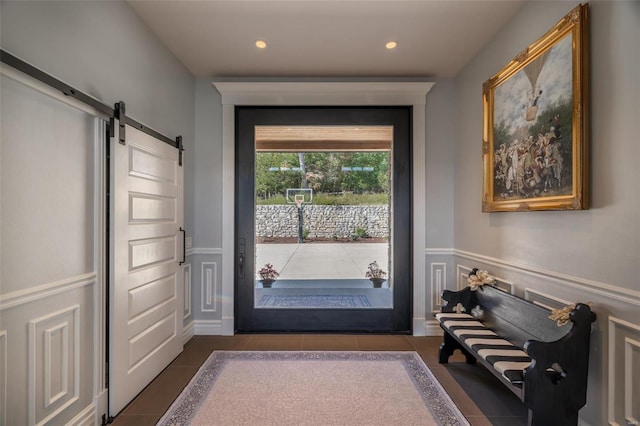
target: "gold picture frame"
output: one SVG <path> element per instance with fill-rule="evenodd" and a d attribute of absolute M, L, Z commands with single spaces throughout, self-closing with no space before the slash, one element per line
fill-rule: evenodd
<path fill-rule="evenodd" d="M 518 55 L 483 85 L 483 107 L 484 121 L 482 149 L 483 165 L 483 185 L 482 212 L 549 210 L 577 210 L 589 208 L 588 185 L 588 6 L 581 4 L 564 16 L 553 28 Z"/>

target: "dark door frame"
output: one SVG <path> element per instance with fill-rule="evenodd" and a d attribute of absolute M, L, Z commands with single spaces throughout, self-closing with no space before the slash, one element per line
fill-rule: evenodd
<path fill-rule="evenodd" d="M 320 332 L 324 331 L 406 333 L 411 333 L 412 302 L 412 172 L 411 162 L 412 142 L 412 110 L 410 106 L 372 107 L 236 107 L 236 206 L 235 285 L 236 331 L 245 332 L 285 331 L 304 332 Z M 254 261 L 255 256 L 254 203 L 255 128 L 259 125 L 393 125 L 394 141 L 392 150 L 393 172 L 393 210 L 391 232 L 393 251 L 393 309 L 254 309 Z"/>

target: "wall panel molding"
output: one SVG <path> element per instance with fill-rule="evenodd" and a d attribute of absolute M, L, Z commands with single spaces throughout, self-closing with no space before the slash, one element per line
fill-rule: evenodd
<path fill-rule="evenodd" d="M 2 295 L 0 295 L 0 311 L 52 296 L 86 286 L 96 284 L 97 276 L 96 272 L 91 272 L 38 286 Z"/>
<path fill-rule="evenodd" d="M 636 377 L 633 376 L 634 370 L 640 367 L 640 324 L 635 324 L 609 315 L 608 322 L 609 337 L 608 352 L 609 357 L 608 370 L 608 423 L 612 426 L 640 424 L 640 408 L 637 403 L 640 394 L 637 394 L 639 386 L 637 379 L 638 372 L 636 370 Z"/>
<path fill-rule="evenodd" d="M 442 305 L 441 296 L 442 292 L 446 286 L 446 274 L 447 264 L 439 262 L 433 262 L 430 264 L 431 272 L 431 299 L 432 313 L 436 313 L 440 311 L 439 307 Z"/>
<path fill-rule="evenodd" d="M 217 262 L 201 262 L 201 312 L 216 312 L 217 310 L 218 287 L 217 272 Z"/>
<path fill-rule="evenodd" d="M 197 255 L 222 255 L 223 253 L 223 249 L 221 248 L 210 248 L 196 247 L 191 250 L 190 254 Z"/>
<path fill-rule="evenodd" d="M 468 278 L 468 274 L 472 271 L 472 267 L 460 264 L 457 264 L 456 267 L 457 275 L 456 273 L 457 282 L 456 286 L 459 291 L 468 285 L 467 278 Z M 511 294 L 515 294 L 515 287 L 513 283 L 497 276 L 490 271 L 488 272 L 496 278 L 495 288 L 496 287 Z"/>
<path fill-rule="evenodd" d="M 548 294 L 534 289 L 529 288 L 524 288 L 524 299 L 530 301 L 535 304 L 543 307 L 549 310 L 556 309 L 560 309 L 570 304 L 571 302 Z"/>
<path fill-rule="evenodd" d="M 93 403 L 88 406 L 72 419 L 67 424 L 67 426 L 94 426 L 96 423 L 96 407 Z"/>
<path fill-rule="evenodd" d="M 46 424 L 79 399 L 80 385 L 80 305 L 76 304 L 28 321 L 28 387 L 29 391 L 28 412 L 29 424 L 34 425 Z"/>
<path fill-rule="evenodd" d="M 7 359 L 8 357 L 7 330 L 0 330 L 0 425 L 7 425 L 6 415 L 7 411 Z"/>
<path fill-rule="evenodd" d="M 192 277 L 191 264 L 184 264 L 183 266 L 184 286 L 183 284 L 184 292 L 184 296 L 183 300 L 184 304 L 183 315 L 183 319 L 184 319 L 191 315 L 191 305 Z"/>
<path fill-rule="evenodd" d="M 640 307 L 640 291 L 628 289 L 604 283 L 586 279 L 533 266 L 520 264 L 474 253 L 459 250 L 455 250 L 454 255 L 458 257 L 495 266 L 507 270 L 535 277 L 554 281 L 563 285 L 568 286 L 583 292 L 587 292 L 597 295 L 631 304 Z"/>

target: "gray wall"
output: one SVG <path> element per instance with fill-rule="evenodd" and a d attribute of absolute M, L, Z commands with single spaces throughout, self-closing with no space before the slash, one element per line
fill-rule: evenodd
<path fill-rule="evenodd" d="M 119 101 L 126 101 L 128 115 L 171 138 L 182 134 L 186 149 L 185 156 L 187 165 L 192 165 L 194 157 L 194 79 L 186 69 L 160 42 L 124 1 L 6 1 L 2 0 L 1 42 L 4 50 L 109 105 Z M 186 167 L 185 172 L 185 225 L 190 234 L 193 229 L 193 167 Z"/>
<path fill-rule="evenodd" d="M 632 373 L 636 381 L 640 378 L 637 368 L 640 359 L 638 348 L 624 355 L 626 337 L 637 342 L 640 335 L 640 283 L 637 278 L 637 267 L 640 263 L 640 178 L 636 160 L 640 157 L 640 113 L 638 71 L 640 67 L 640 2 L 590 2 L 591 30 L 591 209 L 586 211 L 491 213 L 481 213 L 482 164 L 480 160 L 483 119 L 481 98 L 483 82 L 498 72 L 517 54 L 558 22 L 577 2 L 536 2 L 528 2 L 508 25 L 469 63 L 456 79 L 456 109 L 457 125 L 455 157 L 455 244 L 456 282 L 469 267 L 479 266 L 511 282 L 513 291 L 519 295 L 552 303 L 554 299 L 591 302 L 599 317 L 594 329 L 591 356 L 588 406 L 583 409 L 581 419 L 587 424 L 606 424 L 608 416 L 623 425 L 624 377 L 632 374 L 624 368 L 625 357 L 637 367 Z M 607 402 L 611 398 L 617 402 L 613 411 L 608 413 Z M 634 415 L 638 418 L 638 393 L 631 396 L 635 402 Z M 608 354 L 612 354 L 616 361 L 609 370 Z M 607 392 L 608 386 L 614 386 L 618 391 Z"/>
<path fill-rule="evenodd" d="M 191 236 L 194 228 L 194 120 L 195 102 L 193 77 L 147 28 L 123 1 L 3 1 L 1 6 L 0 40 L 2 48 L 38 68 L 110 105 L 121 100 L 126 102 L 129 116 L 172 138 L 182 134 L 185 145 L 185 226 Z M 58 413 L 59 403 L 38 411 L 35 421 L 51 413 L 51 424 L 92 424 L 107 410 L 102 371 L 104 347 L 101 294 L 104 285 L 98 272 L 85 279 L 71 270 L 61 282 L 58 272 L 71 264 L 67 258 L 55 272 L 43 277 L 40 259 L 43 245 L 34 245 L 30 262 L 31 269 L 39 274 L 26 273 L 6 287 L 3 281 L 1 292 L 13 291 L 1 306 L 0 353 L 0 415 L 6 415 L 7 424 L 26 424 L 28 388 L 26 369 L 28 356 L 40 357 L 41 344 L 27 354 L 27 333 L 35 339 L 58 324 L 72 335 L 79 329 L 79 340 L 70 339 L 70 354 L 78 347 L 79 358 L 70 360 L 71 372 L 80 376 L 78 388 L 72 380 L 69 392 L 80 391 L 80 399 Z M 38 164 L 54 186 L 60 187 L 61 180 L 83 173 L 91 180 L 94 166 L 92 157 L 88 155 L 84 164 L 73 160 L 84 153 L 76 150 L 67 153 L 59 148 L 57 165 L 68 168 L 62 172 L 47 165 L 51 157 L 34 156 L 30 165 Z M 90 231 L 83 244 L 100 249 L 92 228 L 94 201 L 86 199 L 87 213 L 84 221 L 62 222 L 66 233 L 76 239 Z M 17 144 L 15 127 L 27 130 L 34 125 L 33 121 L 12 124 L 3 127 L 2 149 Z M 3 191 L 3 225 L 13 225 L 5 222 L 20 206 L 6 204 Z M 74 210 L 79 201 L 58 204 L 49 213 Z M 4 388 L 21 402 L 4 407 Z M 36 149 L 44 155 L 50 138 L 35 140 L 43 146 Z M 51 223 L 32 223 L 32 230 L 47 229 Z M 92 270 L 99 267 L 99 256 L 88 260 Z M 40 194 L 41 190 L 35 183 L 24 192 Z M 34 379 L 41 380 L 43 371 L 37 363 Z M 57 353 L 51 353 L 55 366 L 62 362 Z M 36 386 L 36 399 L 44 392 L 43 386 Z M 66 136 L 64 128 L 54 128 L 57 135 Z M 93 140 L 93 131 L 87 131 L 87 145 Z M 40 119 L 34 129 L 46 130 Z M 2 262 L 12 260 L 3 253 Z M 66 254 L 61 242 L 57 249 Z M 94 193 L 87 192 L 85 198 L 94 197 Z M 22 295 L 14 292 L 19 284 Z M 68 189 L 74 190 L 82 182 L 77 183 Z M 88 119 L 87 126 L 92 127 L 93 121 Z M 32 182 L 27 178 L 22 184 Z"/>

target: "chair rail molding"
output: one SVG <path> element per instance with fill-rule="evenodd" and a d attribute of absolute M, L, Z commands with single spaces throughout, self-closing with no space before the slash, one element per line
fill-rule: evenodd
<path fill-rule="evenodd" d="M 596 295 L 626 303 L 640 307 L 640 291 L 633 290 L 620 287 L 609 284 L 587 279 L 534 266 L 511 262 L 496 258 L 460 250 L 454 250 L 454 255 L 457 257 L 490 265 L 506 270 L 515 272 L 538 278 L 546 279 L 583 292 L 588 292 Z"/>
<path fill-rule="evenodd" d="M 222 162 L 223 166 L 222 177 L 222 295 L 222 333 L 232 335 L 234 330 L 234 241 L 235 119 L 235 109 L 236 105 L 271 106 L 388 106 L 395 105 L 412 107 L 413 163 L 412 196 L 413 212 L 413 335 L 426 335 L 426 309 L 424 301 L 426 288 L 424 251 L 425 247 L 425 167 L 424 162 L 426 151 L 426 95 L 435 83 L 431 82 L 354 81 L 348 82 L 327 81 L 315 82 L 294 81 L 290 82 L 252 82 L 212 81 L 213 85 L 221 95 L 222 111 Z"/>

